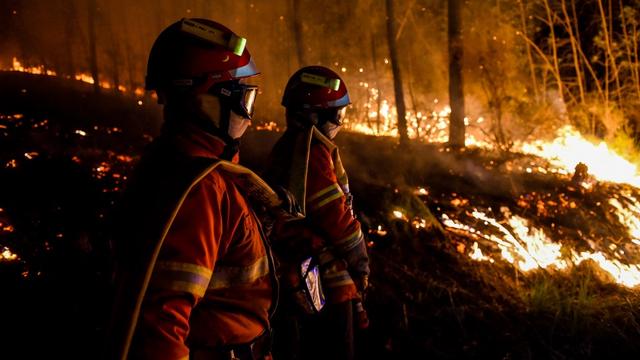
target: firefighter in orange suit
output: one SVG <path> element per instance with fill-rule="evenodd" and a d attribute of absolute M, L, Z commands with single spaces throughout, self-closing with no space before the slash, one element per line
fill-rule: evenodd
<path fill-rule="evenodd" d="M 164 105 L 164 122 L 161 135 L 153 141 L 141 159 L 122 202 L 122 224 L 117 243 L 116 296 L 108 350 L 113 359 L 194 359 L 270 359 L 270 314 L 276 304 L 277 287 L 270 250 L 252 208 L 255 203 L 274 208 L 278 203 L 277 195 L 259 178 L 249 170 L 237 164 L 238 140 L 250 123 L 257 87 L 245 83 L 246 79 L 259 74 L 242 38 L 218 23 L 203 19 L 184 19 L 166 28 L 154 43 L 149 57 L 146 88 L 157 92 L 159 102 Z"/>
<path fill-rule="evenodd" d="M 340 77 L 330 69 L 319 66 L 309 66 L 301 69 L 292 75 L 285 89 L 282 103 L 286 110 L 287 129 L 273 148 L 266 177 L 273 184 L 285 188 L 293 195 L 299 204 L 306 218 L 301 222 L 293 222 L 277 230 L 274 241 L 276 252 L 286 265 L 287 261 L 310 252 L 320 264 L 321 281 L 326 297 L 326 304 L 317 316 L 298 316 L 293 326 L 284 325 L 286 337 L 299 339 L 290 341 L 299 344 L 299 350 L 283 351 L 284 357 L 307 359 L 315 358 L 352 359 L 354 355 L 353 333 L 354 323 L 354 303 L 361 307 L 361 297 L 368 284 L 369 262 L 364 239 L 360 224 L 353 215 L 347 175 L 340 159 L 338 149 L 333 140 L 341 127 L 347 106 L 350 102 L 346 86 Z M 299 287 L 295 262 L 291 269 L 283 271 L 283 288 L 293 288 Z M 284 312 L 292 313 L 285 306 Z M 281 340 L 276 337 L 276 345 Z"/>

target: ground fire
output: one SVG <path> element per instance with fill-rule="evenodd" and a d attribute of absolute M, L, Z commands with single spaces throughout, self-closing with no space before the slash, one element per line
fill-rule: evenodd
<path fill-rule="evenodd" d="M 447 17 L 454 12 L 446 1 L 359 0 L 350 5 L 328 7 L 321 20 L 302 17 L 299 8 L 312 9 L 307 1 L 290 1 L 234 3 L 222 0 L 221 10 L 234 14 L 227 23 L 245 30 L 251 47 L 252 35 L 264 79 L 259 80 L 261 105 L 240 145 L 242 164 L 262 175 L 270 149 L 287 126 L 279 104 L 283 79 L 300 64 L 315 62 L 333 69 L 346 79 L 352 96 L 337 143 L 349 174 L 355 212 L 363 227 L 372 264 L 371 288 L 364 302 L 370 317 L 370 329 L 359 335 L 357 347 L 364 356 L 393 359 L 418 353 L 435 358 L 624 358 L 640 352 L 640 226 L 639 115 L 638 6 L 624 1 L 590 0 L 583 5 L 573 0 L 510 0 L 479 4 L 463 3 L 465 108 L 462 114 L 447 94 L 448 36 L 454 36 Z M 105 338 L 111 297 L 113 246 L 110 232 L 123 192 L 145 148 L 160 131 L 162 113 L 156 94 L 144 91 L 144 69 L 151 31 L 175 18 L 215 12 L 207 2 L 163 2 L 154 12 L 158 24 L 132 20 L 145 12 L 142 5 L 129 6 L 130 14 L 108 1 L 99 1 L 98 18 L 76 11 L 87 5 L 74 0 L 63 0 L 71 6 L 65 16 L 78 26 L 77 34 L 60 23 L 70 41 L 42 45 L 41 51 L 29 50 L 42 42 L 15 34 L 26 25 L 15 20 L 35 5 L 0 5 L 17 13 L 0 15 L 0 20 L 11 18 L 12 31 L 0 30 L 0 44 L 8 44 L 0 50 L 0 293 L 0 342 L 10 358 L 29 358 L 65 352 L 64 339 L 75 338 L 71 358 L 93 358 Z M 463 147 L 451 140 L 451 127 L 457 120 L 465 130 Z M 247 19 L 249 14 L 271 20 L 267 31 Z M 120 16 L 130 27 L 106 36 Z M 361 12 L 378 7 L 383 10 L 361 20 Z M 326 31 L 336 37 L 336 43 L 325 49 Z M 404 83 L 393 67 L 395 60 L 405 75 Z M 395 3 L 395 15 L 388 16 L 388 3 Z M 96 26 L 104 32 L 92 37 L 90 29 Z M 339 38 L 350 48 L 340 53 Z M 400 60 L 390 51 L 399 44 Z M 405 90 L 404 101 L 398 97 L 398 87 Z"/>

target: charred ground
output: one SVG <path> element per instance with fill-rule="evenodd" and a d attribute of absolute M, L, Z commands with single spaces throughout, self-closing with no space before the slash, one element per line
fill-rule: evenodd
<path fill-rule="evenodd" d="M 506 261 L 474 261 L 467 255 L 476 241 L 487 255 L 498 255 L 496 247 L 464 231 L 454 231 L 442 226 L 442 214 L 458 219 L 469 217 L 473 207 L 486 211 L 499 221 L 505 220 L 504 206 L 568 248 L 610 251 L 611 243 L 628 250 L 625 261 L 638 260 L 627 230 L 616 218 L 608 201 L 614 194 L 629 193 L 638 198 L 638 190 L 624 185 L 600 183 L 588 192 L 572 186 L 569 176 L 520 172 L 518 168 L 544 162 L 540 159 L 516 154 L 495 153 L 482 150 L 451 151 L 436 145 L 411 144 L 409 148 L 398 149 L 393 139 L 343 133 L 338 139 L 356 198 L 355 207 L 369 237 L 373 264 L 372 289 L 366 300 L 373 326 L 360 336 L 360 349 L 371 358 L 399 358 L 405 356 L 424 358 L 494 358 L 509 359 L 552 358 L 625 358 L 640 351 L 639 292 L 612 283 L 610 276 L 588 261 L 567 271 L 536 270 L 525 273 Z M 18 260 L 0 262 L 2 331 L 0 341 L 6 358 L 31 358 L 58 355 L 70 358 L 96 358 L 108 315 L 110 251 L 108 239 L 109 220 L 127 176 L 144 146 L 159 129 L 159 113 L 154 107 L 139 106 L 136 100 L 120 96 L 90 96 L 88 86 L 29 75 L 0 74 L 0 138 L 0 243 L 19 256 Z M 252 131 L 243 142 L 243 163 L 259 172 L 279 132 Z"/>

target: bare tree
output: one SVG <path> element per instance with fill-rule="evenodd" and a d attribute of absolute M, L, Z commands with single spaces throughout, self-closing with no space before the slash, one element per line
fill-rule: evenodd
<path fill-rule="evenodd" d="M 98 61 L 96 41 L 96 21 L 98 8 L 97 7 L 97 0 L 88 0 L 88 18 L 89 40 L 89 45 L 90 47 L 89 52 L 90 68 L 92 76 L 94 81 L 93 85 L 95 93 L 99 93 L 100 89 L 98 67 Z"/>
<path fill-rule="evenodd" d="M 301 10 L 301 4 L 302 0 L 293 0 L 292 5 L 292 29 L 294 36 L 296 48 L 296 52 L 298 64 L 300 67 L 306 65 L 305 52 L 303 40 L 303 28 Z"/>
<path fill-rule="evenodd" d="M 398 60 L 396 41 L 395 35 L 396 33 L 395 27 L 394 0 L 386 0 L 386 4 L 387 16 L 386 20 L 387 24 L 387 35 L 389 52 L 393 75 L 394 88 L 397 112 L 398 131 L 400 139 L 400 144 L 404 145 L 408 144 L 406 117 L 406 109 L 404 100 L 403 85 L 400 68 Z"/>
<path fill-rule="evenodd" d="M 464 99 L 462 70 L 463 56 L 463 45 L 461 27 L 461 16 L 462 0 L 448 0 L 448 40 L 449 62 L 449 94 L 451 110 L 450 118 L 449 139 L 449 145 L 453 147 L 465 147 Z"/>
<path fill-rule="evenodd" d="M 379 75 L 377 64 L 376 41 L 375 37 L 370 30 L 371 44 L 371 58 L 375 81 L 375 87 L 377 91 L 376 106 L 376 132 L 380 134 L 380 120 L 381 116 L 380 113 L 382 102 L 382 91 L 380 86 Z"/>

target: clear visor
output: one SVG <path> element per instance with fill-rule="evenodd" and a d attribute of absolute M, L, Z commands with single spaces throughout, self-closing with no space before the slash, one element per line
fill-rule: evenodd
<path fill-rule="evenodd" d="M 343 107 L 337 111 L 336 117 L 334 122 L 335 124 L 340 126 L 343 125 L 343 122 L 346 116 L 346 107 Z"/>
<path fill-rule="evenodd" d="M 249 119 L 253 117 L 254 111 L 255 102 L 258 92 L 258 87 L 254 85 L 242 85 L 243 89 L 242 96 L 240 100 L 240 105 L 243 109 Z"/>
<path fill-rule="evenodd" d="M 243 84 L 233 81 L 235 82 L 229 82 L 221 83 L 213 87 L 210 92 L 218 97 L 230 106 L 233 112 L 245 118 L 250 119 L 252 118 L 254 112 L 255 102 L 258 92 L 258 86 L 254 85 Z"/>

